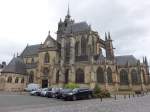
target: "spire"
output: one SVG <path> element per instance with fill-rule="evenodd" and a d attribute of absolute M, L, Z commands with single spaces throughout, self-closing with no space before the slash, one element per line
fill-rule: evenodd
<path fill-rule="evenodd" d="M 143 56 L 143 63 L 145 63 L 145 60 Z"/>
<path fill-rule="evenodd" d="M 146 55 L 145 57 L 145 63 L 147 67 L 148 65 L 148 63 Z"/>
<path fill-rule="evenodd" d="M 105 31 L 105 42 L 107 39 L 107 33 Z"/>
<path fill-rule="evenodd" d="M 68 4 L 68 8 L 67 15 L 70 16 L 70 12 L 69 3 Z"/>
<path fill-rule="evenodd" d="M 70 17 L 70 13 L 69 2 L 68 4 L 68 8 L 66 18 L 69 19 L 70 19 L 71 15 Z"/>
<path fill-rule="evenodd" d="M 50 31 L 49 29 L 48 34 L 50 37 Z"/>
<path fill-rule="evenodd" d="M 110 32 L 108 32 L 108 39 L 111 40 Z"/>

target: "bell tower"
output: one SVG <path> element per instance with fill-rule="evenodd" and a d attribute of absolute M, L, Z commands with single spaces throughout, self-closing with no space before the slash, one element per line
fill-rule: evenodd
<path fill-rule="evenodd" d="M 60 44 L 60 40 L 62 36 L 65 32 L 67 27 L 73 24 L 74 22 L 75 21 L 71 19 L 70 10 L 69 6 L 68 4 L 67 15 L 64 17 L 66 18 L 62 21 L 61 17 L 60 20 L 58 24 L 57 36 L 57 40 Z"/>
<path fill-rule="evenodd" d="M 114 60 L 114 53 L 113 48 L 114 50 L 113 46 L 112 41 L 110 34 L 110 33 L 109 31 L 107 36 L 107 33 L 105 33 L 105 45 L 106 55 L 106 59 L 110 60 Z"/>

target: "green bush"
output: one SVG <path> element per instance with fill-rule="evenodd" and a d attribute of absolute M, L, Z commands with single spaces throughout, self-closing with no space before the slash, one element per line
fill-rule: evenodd
<path fill-rule="evenodd" d="M 96 98 L 100 97 L 101 89 L 98 85 L 99 84 L 96 84 L 93 90 L 93 94 L 95 98 Z"/>
<path fill-rule="evenodd" d="M 65 84 L 64 88 L 70 89 L 79 88 L 79 85 L 75 83 L 67 83 L 69 84 Z"/>
<path fill-rule="evenodd" d="M 93 94 L 95 98 L 101 98 L 99 97 L 106 98 L 107 98 L 111 96 L 108 90 L 101 90 L 101 88 L 97 85 L 99 84 L 96 84 L 94 90 L 93 89 Z"/>

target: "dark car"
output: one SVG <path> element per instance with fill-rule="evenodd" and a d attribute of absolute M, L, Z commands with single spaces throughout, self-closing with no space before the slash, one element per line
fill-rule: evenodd
<path fill-rule="evenodd" d="M 64 94 L 68 93 L 72 91 L 72 89 L 60 89 L 56 94 L 56 96 L 54 96 L 58 99 L 61 99 L 63 94 Z"/>
<path fill-rule="evenodd" d="M 47 91 L 46 96 L 49 98 L 55 98 L 57 93 L 59 92 L 61 88 L 53 88 L 49 91 Z"/>
<path fill-rule="evenodd" d="M 76 88 L 74 89 L 70 92 L 69 92 L 62 94 L 62 98 L 65 100 L 73 100 L 74 101 L 80 99 L 91 99 L 93 95 L 93 91 L 87 88 Z"/>

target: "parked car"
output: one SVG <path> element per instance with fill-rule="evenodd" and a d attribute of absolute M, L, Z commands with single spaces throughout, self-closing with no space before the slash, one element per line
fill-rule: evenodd
<path fill-rule="evenodd" d="M 36 95 L 36 91 L 31 91 L 30 94 L 31 95 L 35 96 Z"/>
<path fill-rule="evenodd" d="M 30 84 L 29 83 L 25 89 L 23 90 L 27 91 L 31 92 L 29 91 L 34 91 L 40 88 L 40 85 L 39 84 L 31 83 Z"/>
<path fill-rule="evenodd" d="M 52 88 L 43 88 L 40 95 L 44 97 L 46 97 L 47 92 L 52 90 Z"/>
<path fill-rule="evenodd" d="M 61 99 L 63 94 L 67 93 L 72 91 L 72 89 L 60 89 L 56 94 L 56 96 L 54 96 L 58 99 Z"/>
<path fill-rule="evenodd" d="M 33 91 L 32 92 L 31 90 L 30 95 L 38 96 L 42 95 L 41 94 L 42 89 L 38 89 Z"/>
<path fill-rule="evenodd" d="M 55 98 L 57 93 L 61 90 L 59 89 L 63 89 L 61 88 L 53 88 L 49 91 L 47 91 L 46 96 L 49 98 Z"/>
<path fill-rule="evenodd" d="M 74 101 L 80 99 L 85 99 L 86 98 L 91 99 L 93 96 L 93 91 L 87 88 L 76 88 L 74 89 L 70 92 L 69 92 L 62 94 L 62 99 L 67 100 L 73 100 Z"/>

